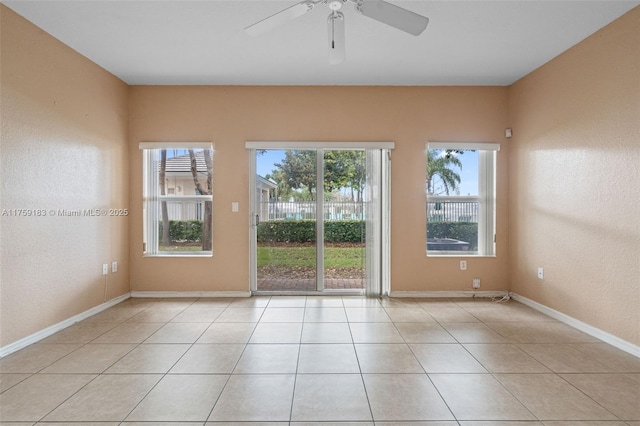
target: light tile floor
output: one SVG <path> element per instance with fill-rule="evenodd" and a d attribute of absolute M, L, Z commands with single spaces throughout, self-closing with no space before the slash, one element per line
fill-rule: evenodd
<path fill-rule="evenodd" d="M 521 426 L 604 425 L 640 425 L 640 360 L 516 302 L 498 303 L 485 299 L 376 299 L 316 296 L 262 297 L 243 299 L 131 299 L 0 360 L 0 419 L 2 424 L 41 425 L 196 425 L 251 424 L 286 425 L 341 424 Z"/>

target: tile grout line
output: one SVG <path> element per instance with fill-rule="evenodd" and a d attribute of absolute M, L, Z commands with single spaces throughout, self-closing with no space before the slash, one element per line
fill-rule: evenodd
<path fill-rule="evenodd" d="M 155 383 L 144 395 L 126 415 L 121 420 L 117 420 L 120 424 L 125 422 L 125 421 L 135 410 L 151 393 L 158 385 L 168 374 L 169 372 L 176 364 L 189 350 L 195 342 L 194 343 L 174 362 L 172 366 L 168 368 L 166 372 L 157 374 L 161 376 Z M 144 342 L 154 335 L 165 326 L 170 323 L 173 319 L 183 312 L 189 307 L 195 303 L 194 301 L 183 309 L 171 318 L 164 322 L 164 325 L 159 328 L 153 333 L 149 336 L 137 344 L 136 348 L 144 344 Z M 164 300 L 168 300 L 166 298 L 162 298 L 160 302 Z"/>
<path fill-rule="evenodd" d="M 302 343 L 302 336 L 304 329 L 305 322 L 304 321 L 305 316 L 307 307 L 306 306 L 307 299 L 305 297 L 305 305 L 303 313 L 303 321 L 300 330 L 298 345 L 298 351 L 296 361 L 296 369 L 294 375 L 294 380 L 292 393 L 291 398 L 291 403 L 289 413 L 289 421 L 288 419 L 289 425 L 293 420 L 293 412 L 295 400 L 296 390 L 298 375 L 300 360 L 301 349 Z"/>
<path fill-rule="evenodd" d="M 358 366 L 359 372 L 360 377 L 367 402 L 369 409 L 371 420 L 375 426 L 376 420 L 374 416 L 368 391 L 364 379 L 364 375 L 362 371 L 362 368 L 359 355 L 355 345 L 356 345 L 355 340 L 351 327 L 351 323 L 346 312 L 346 306 L 345 309 L 345 315 L 347 319 L 347 322 L 351 338 L 351 342 Z"/>
<path fill-rule="evenodd" d="M 584 396 L 596 406 L 598 406 L 618 420 L 625 422 L 617 415 L 571 383 L 559 373 L 552 370 L 548 372 L 532 373 L 515 372 L 513 373 L 499 373 L 485 367 L 481 361 L 473 355 L 461 340 L 454 337 L 442 324 L 450 324 L 448 323 L 442 323 L 432 317 L 434 322 L 444 329 L 448 335 L 450 335 L 457 346 L 462 346 L 466 353 L 487 370 L 485 373 L 476 373 L 493 377 L 500 385 L 504 389 L 534 417 L 537 421 L 542 422 L 510 389 L 499 379 L 499 375 L 519 374 L 533 376 L 543 374 L 551 376 L 557 376 L 579 393 Z M 170 319 L 162 323 L 164 325 L 140 342 L 135 343 L 131 349 L 109 365 L 99 373 L 92 379 L 47 413 L 37 422 L 43 421 L 49 415 L 76 395 L 100 377 L 111 374 L 119 374 L 117 373 L 104 373 L 109 369 L 119 362 L 137 348 L 141 347 L 145 341 L 155 334 L 179 315 L 189 308 L 195 305 L 200 298 L 194 301 Z M 230 308 L 230 302 L 213 320 L 200 334 L 177 359 L 165 372 L 158 375 L 162 376 L 158 380 L 129 413 L 125 416 L 123 420 L 116 420 L 121 424 L 126 423 L 126 419 L 148 396 L 169 373 L 176 365 L 190 350 L 196 346 L 198 341 L 209 328 L 223 312 Z M 295 393 L 297 381 L 300 369 L 300 363 L 302 344 L 302 336 L 304 332 L 305 324 L 310 324 L 305 319 L 307 311 L 311 307 L 307 306 L 308 298 L 305 298 L 305 303 L 298 342 L 298 351 L 296 361 L 296 367 L 294 375 L 294 383 L 290 410 L 289 411 L 289 422 L 292 423 L 293 407 L 295 399 Z M 211 415 L 229 381 L 236 369 L 240 360 L 247 349 L 251 338 L 255 333 L 257 326 L 262 319 L 271 300 L 269 300 L 263 310 L 248 339 L 245 343 L 241 352 L 219 393 L 210 411 L 205 423 Z M 28 373 L 26 378 L 6 389 L 3 393 L 26 380 L 38 374 L 46 374 L 41 372 L 45 369 L 76 352 L 82 348 L 90 344 L 100 337 L 114 329 L 120 324 L 125 324 L 128 320 L 116 322 L 116 325 L 108 330 L 88 341 L 80 344 L 80 346 L 67 354 L 57 359 L 43 367 L 35 373 Z M 351 326 L 352 322 L 347 318 L 347 323 L 351 340 L 351 346 L 355 355 L 362 384 L 369 408 L 372 421 L 374 421 L 372 407 L 364 380 L 364 374 L 360 362 Z M 482 320 L 463 307 L 463 304 L 456 304 L 456 306 L 480 321 L 472 324 L 481 324 L 487 327 L 494 332 L 504 337 L 506 341 L 502 344 L 510 344 L 519 349 L 529 357 L 536 360 L 520 347 L 519 340 L 515 341 L 503 335 L 498 331 L 489 326 L 488 323 Z M 456 418 L 446 401 L 438 389 L 420 361 L 417 361 L 426 376 L 454 418 Z M 390 321 L 400 336 L 404 345 L 408 347 L 413 357 L 417 360 L 415 353 L 405 337 L 398 328 L 399 323 L 390 319 Z M 568 375 L 575 374 L 587 374 L 591 375 L 602 374 L 608 374 L 623 375 L 628 373 L 612 371 L 613 372 L 593 373 L 568 373 Z M 395 306 L 381 306 L 385 313 L 388 317 L 388 309 L 393 309 Z M 431 316 L 424 306 L 419 307 L 431 317 Z M 525 323 L 529 321 L 515 321 L 515 323 Z M 342 309 L 346 311 L 343 299 L 342 304 Z M 556 345 L 561 345 L 561 343 L 555 342 L 550 342 Z M 148 306 L 139 313 L 152 307 Z M 75 373 L 58 373 L 61 374 L 77 374 Z M 391 374 L 403 374 L 401 373 L 388 373 Z M 526 422 L 533 422 L 533 420 L 529 420 Z M 484 344 L 491 344 L 490 341 Z M 579 349 L 573 348 L 582 353 Z M 141 373 L 130 373 L 133 374 L 143 374 Z M 467 309 L 471 306 L 467 304 Z M 480 344 L 484 342 L 474 342 Z M 97 346 L 101 343 L 95 343 Z M 379 343 L 384 345 L 384 342 Z M 417 373 L 419 375 L 424 373 Z M 544 366 L 547 365 L 540 363 Z M 202 422 L 197 423 L 202 424 Z"/>
<path fill-rule="evenodd" d="M 493 371 L 487 367 L 478 359 L 465 347 L 463 343 L 456 339 L 459 343 L 462 348 L 485 369 L 498 384 L 504 389 L 517 401 L 521 404 L 523 408 L 533 416 L 537 421 L 542 422 L 542 420 L 538 418 L 525 403 L 518 398 L 503 382 L 499 380 L 499 379 Z M 457 303 L 456 304 L 475 318 L 482 324 L 486 326 L 509 342 L 511 340 L 497 331 L 490 327 L 483 321 L 465 309 Z"/>
<path fill-rule="evenodd" d="M 95 377 L 79 388 L 63 401 L 41 417 L 40 419 L 36 420 L 36 424 L 40 422 L 84 389 L 103 375 L 104 371 L 105 371 L 141 344 L 139 343 L 129 351 L 109 366 L 102 371 L 102 373 L 88 373 L 91 374 L 95 374 Z M 90 340 L 82 344 L 77 348 L 71 352 L 55 361 L 43 368 L 32 375 L 41 374 L 46 374 L 40 372 L 66 357 L 86 346 L 100 337 L 114 329 L 120 324 L 124 324 L 127 320 L 123 320 L 104 332 Z M 141 312 L 147 309 L 145 307 Z M 70 374 L 68 373 L 60 373 L 63 374 Z M 135 313 L 132 317 L 136 315 Z"/>
<path fill-rule="evenodd" d="M 422 369 L 426 377 L 429 382 L 449 411 L 449 412 L 458 425 L 460 424 L 449 404 L 439 390 L 427 372 L 425 368 L 419 360 L 410 344 L 406 342 L 406 339 L 399 330 L 398 331 L 403 339 L 409 350 L 418 363 Z M 431 315 L 425 310 L 425 311 L 431 318 Z M 449 331 L 442 327 L 447 333 Z M 452 335 L 451 337 L 457 341 Z M 424 310 L 423 306 L 420 308 Z M 432 317 L 434 320 L 436 319 Z"/>
<path fill-rule="evenodd" d="M 244 344 L 243 350 L 241 352 L 233 367 L 228 375 L 226 380 L 207 415 L 203 424 L 204 426 L 208 422 L 225 389 L 234 373 L 236 368 L 247 348 L 250 340 L 253 335 L 262 316 L 266 310 L 266 307 L 272 298 L 269 299 L 258 320 L 253 328 L 251 333 Z M 216 319 L 224 313 L 228 309 L 235 309 L 231 307 L 231 302 L 220 314 Z M 197 340 L 193 343 L 196 344 Z"/>

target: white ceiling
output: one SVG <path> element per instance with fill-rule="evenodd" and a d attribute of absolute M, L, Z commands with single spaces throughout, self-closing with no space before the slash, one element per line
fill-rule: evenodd
<path fill-rule="evenodd" d="M 327 27 L 328 6 L 319 5 L 311 12 L 272 31 L 257 37 L 246 35 L 243 28 L 297 2 L 276 0 L 124 1 L 120 0 L 46 1 L 2 1 L 7 6 L 74 49 L 130 84 L 191 85 L 195 84 L 228 85 L 509 85 L 638 5 L 640 1 L 607 0 L 569 1 L 542 0 L 482 1 L 422 1 L 390 0 L 395 4 L 431 18 L 429 26 L 418 38 L 357 14 L 349 2 L 342 9 L 346 23 L 346 61 L 338 66 L 328 64 Z"/>

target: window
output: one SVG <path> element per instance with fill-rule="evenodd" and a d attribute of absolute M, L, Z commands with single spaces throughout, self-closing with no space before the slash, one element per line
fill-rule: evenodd
<path fill-rule="evenodd" d="M 427 169 L 425 187 L 426 191 L 427 235 L 426 250 L 427 256 L 495 256 L 495 221 L 496 199 L 495 193 L 496 153 L 500 148 L 499 144 L 475 143 L 432 143 L 427 143 L 426 158 Z"/>
<path fill-rule="evenodd" d="M 143 154 L 144 189 L 143 195 L 144 235 L 144 255 L 149 256 L 212 256 L 212 177 L 213 147 L 211 143 L 159 143 L 147 142 L 139 144 Z"/>

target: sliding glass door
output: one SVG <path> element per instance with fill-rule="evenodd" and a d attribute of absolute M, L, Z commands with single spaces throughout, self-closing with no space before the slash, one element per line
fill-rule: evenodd
<path fill-rule="evenodd" d="M 301 149 L 301 145 L 248 142 L 252 168 L 251 191 L 251 286 L 253 291 L 281 293 L 338 292 L 355 292 L 380 295 L 384 265 L 382 248 L 385 237 L 383 223 L 388 222 L 388 212 L 383 212 L 383 200 L 388 197 L 388 185 L 383 185 L 385 149 L 374 148 L 324 147 L 313 146 L 313 149 Z"/>
<path fill-rule="evenodd" d="M 317 150 L 261 150 L 255 152 L 256 168 L 256 187 L 254 192 L 256 197 L 255 221 L 256 239 L 257 275 L 256 290 L 261 291 L 316 291 L 317 287 L 318 254 L 317 245 L 317 174 Z"/>
<path fill-rule="evenodd" d="M 324 198 L 322 207 L 323 215 L 322 223 L 323 261 L 323 289 L 328 290 L 364 290 L 366 280 L 366 247 L 365 201 L 366 177 L 365 150 L 323 150 Z"/>

